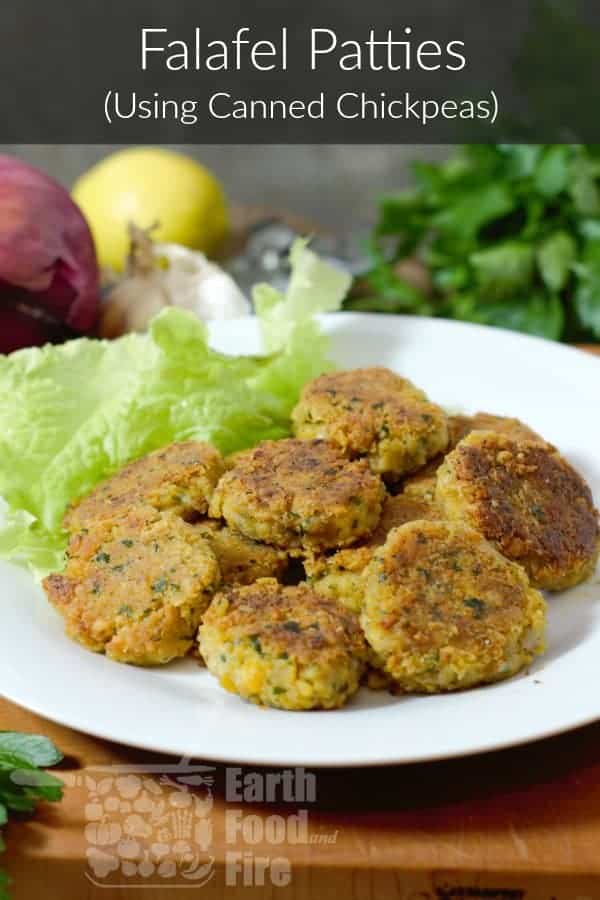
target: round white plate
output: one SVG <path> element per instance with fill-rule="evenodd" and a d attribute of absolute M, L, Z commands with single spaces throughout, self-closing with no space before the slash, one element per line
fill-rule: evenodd
<path fill-rule="evenodd" d="M 550 598 L 548 653 L 525 674 L 500 684 L 446 696 L 392 698 L 385 693 L 364 690 L 341 711 L 293 713 L 255 707 L 222 690 L 212 676 L 189 659 L 159 669 L 147 670 L 117 664 L 87 651 L 64 637 L 61 621 L 27 573 L 5 563 L 0 566 L 0 690 L 5 697 L 51 719 L 93 735 L 136 746 L 195 758 L 263 764 L 326 766 L 372 765 L 436 759 L 490 750 L 547 736 L 600 718 L 600 698 L 594 677 L 600 657 L 600 584 L 597 576 L 584 586 Z M 325 318 L 337 363 L 345 367 L 384 364 L 413 379 L 435 400 L 453 410 L 472 412 L 480 409 L 521 418 L 559 447 L 589 480 L 596 498 L 600 498 L 600 360 L 566 347 L 504 331 L 444 321 L 413 318 L 340 314 Z M 230 353 L 251 353 L 260 349 L 255 321 L 248 319 L 214 324 L 212 331 L 214 345 Z"/>

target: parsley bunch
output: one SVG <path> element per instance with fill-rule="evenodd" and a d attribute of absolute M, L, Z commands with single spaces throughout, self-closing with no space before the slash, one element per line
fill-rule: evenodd
<path fill-rule="evenodd" d="M 570 144 L 532 145 L 499 144 L 495 145 L 466 145 L 459 155 L 443 163 L 413 163 L 415 189 L 383 199 L 370 246 L 372 264 L 363 281 L 362 295 L 349 298 L 346 307 L 358 310 L 433 315 L 498 326 L 558 340 L 600 341 L 600 146 Z M 421 264 L 421 277 L 413 278 L 407 260 Z"/>
<path fill-rule="evenodd" d="M 0 730 L 0 828 L 6 824 L 10 813 L 32 813 L 38 800 L 59 801 L 62 797 L 62 782 L 41 769 L 59 763 L 63 756 L 48 739 L 41 736 Z M 8 900 L 8 876 L 0 870 L 0 900 Z M 0 853 L 4 850 L 5 846 L 0 832 Z"/>

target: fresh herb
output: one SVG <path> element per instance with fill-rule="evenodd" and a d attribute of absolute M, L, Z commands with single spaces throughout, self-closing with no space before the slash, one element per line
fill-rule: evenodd
<path fill-rule="evenodd" d="M 110 556 L 108 553 L 101 551 L 96 555 L 95 560 L 96 562 L 101 563 L 108 564 L 110 561 Z"/>
<path fill-rule="evenodd" d="M 163 593 L 166 591 L 168 584 L 167 580 L 164 578 L 160 578 L 151 585 L 151 589 L 153 593 Z"/>
<path fill-rule="evenodd" d="M 439 651 L 435 650 L 425 655 L 424 660 L 427 672 L 436 672 L 439 668 Z"/>
<path fill-rule="evenodd" d="M 124 546 L 130 548 L 134 545 L 134 541 L 130 539 L 124 539 L 120 541 Z"/>
<path fill-rule="evenodd" d="M 544 522 L 546 517 L 544 509 L 535 503 L 531 508 L 531 513 L 540 523 Z"/>
<path fill-rule="evenodd" d="M 293 620 L 289 620 L 283 623 L 283 628 L 288 631 L 297 634 L 301 633 L 301 627 L 299 623 Z"/>
<path fill-rule="evenodd" d="M 6 825 L 10 812 L 23 813 L 32 813 L 35 809 L 37 801 L 42 800 L 57 802 L 62 798 L 62 781 L 46 773 L 43 769 L 55 765 L 62 760 L 63 756 L 47 738 L 37 735 L 5 731 L 0 731 L 0 827 Z M 8 900 L 8 876 L 0 870 L 0 900 Z M 5 849 L 0 832 L 0 853 Z"/>
<path fill-rule="evenodd" d="M 370 244 L 371 266 L 345 306 L 357 310 L 434 315 L 508 328 L 559 340 L 600 340 L 600 146 L 561 144 L 533 145 L 498 144 L 465 146 L 460 155 L 442 163 L 416 163 L 413 167 L 415 189 L 382 200 L 379 219 Z"/>
<path fill-rule="evenodd" d="M 249 635 L 249 639 L 252 646 L 256 653 L 263 656 L 263 651 L 261 643 L 258 634 Z"/>
<path fill-rule="evenodd" d="M 465 606 L 466 606 L 472 610 L 475 618 L 479 619 L 483 618 L 486 612 L 486 606 L 485 602 L 478 598 L 472 597 L 471 598 L 467 598 L 463 601 Z"/>

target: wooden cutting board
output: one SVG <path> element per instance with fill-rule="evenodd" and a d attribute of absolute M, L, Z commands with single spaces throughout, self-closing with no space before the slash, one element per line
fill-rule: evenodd
<path fill-rule="evenodd" d="M 67 784 L 61 805 L 42 805 L 35 818 L 8 826 L 8 850 L 2 861 L 13 879 L 13 900 L 64 900 L 68 898 L 168 898 L 179 886 L 195 887 L 200 897 L 274 897 L 317 900 L 336 895 L 344 898 L 398 900 L 447 900 L 454 898 L 513 900 L 593 900 L 600 896 L 600 724 L 520 748 L 468 758 L 428 764 L 316 773 L 316 802 L 245 804 L 226 788 L 227 768 L 220 765 L 210 772 L 213 804 L 206 817 L 212 830 L 209 856 L 214 857 L 211 879 L 201 888 L 182 876 L 158 877 L 98 876 L 85 855 L 113 837 L 111 827 L 126 827 L 127 812 L 107 812 L 104 826 L 89 828 L 94 805 L 106 805 L 115 788 L 98 797 L 91 786 L 139 776 L 138 766 L 157 765 L 158 772 L 141 775 L 160 784 L 160 772 L 178 761 L 100 741 L 49 722 L 0 700 L 0 727 L 48 734 L 67 756 L 58 773 Z M 280 816 L 292 838 L 292 819 L 300 812 L 308 819 L 308 840 L 300 833 L 303 843 L 271 843 L 262 831 L 270 817 Z M 291 867 L 291 883 L 286 887 L 261 886 L 256 867 L 261 858 L 283 858 Z M 237 874 L 237 886 L 231 886 L 240 853 L 251 865 L 245 887 Z M 137 840 L 144 850 L 161 836 L 173 847 L 173 840 L 154 831 L 148 840 Z M 237 829 L 240 814 L 245 820 L 241 836 Z M 385 735 L 373 735 L 373 740 L 385 740 Z M 169 800 L 177 791 L 168 787 Z M 267 770 L 252 771 L 262 777 Z"/>
<path fill-rule="evenodd" d="M 52 723 L 0 699 L 0 728 L 47 734 L 66 755 L 57 773 L 65 780 L 65 797 L 60 805 L 43 804 L 34 818 L 10 824 L 6 834 L 8 851 L 0 860 L 13 879 L 12 900 L 65 900 L 69 898 L 110 898 L 164 900 L 178 890 L 191 890 L 201 898 L 324 900 L 330 897 L 366 900 L 597 900 L 600 895 L 600 723 L 523 747 L 456 760 L 407 766 L 300 773 L 207 764 L 164 757 L 98 740 Z M 257 793 L 240 798 L 239 782 L 245 776 L 255 788 L 275 791 L 271 802 L 256 802 Z M 386 734 L 373 734 L 373 741 L 386 741 Z"/>

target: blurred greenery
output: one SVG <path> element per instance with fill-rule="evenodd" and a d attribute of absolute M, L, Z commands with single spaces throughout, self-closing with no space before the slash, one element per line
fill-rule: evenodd
<path fill-rule="evenodd" d="M 466 145 L 457 156 L 443 163 L 414 163 L 415 189 L 383 199 L 370 246 L 371 267 L 361 281 L 361 289 L 347 300 L 348 309 L 438 315 L 504 327 L 559 340 L 600 340 L 600 146 L 578 144 Z"/>

